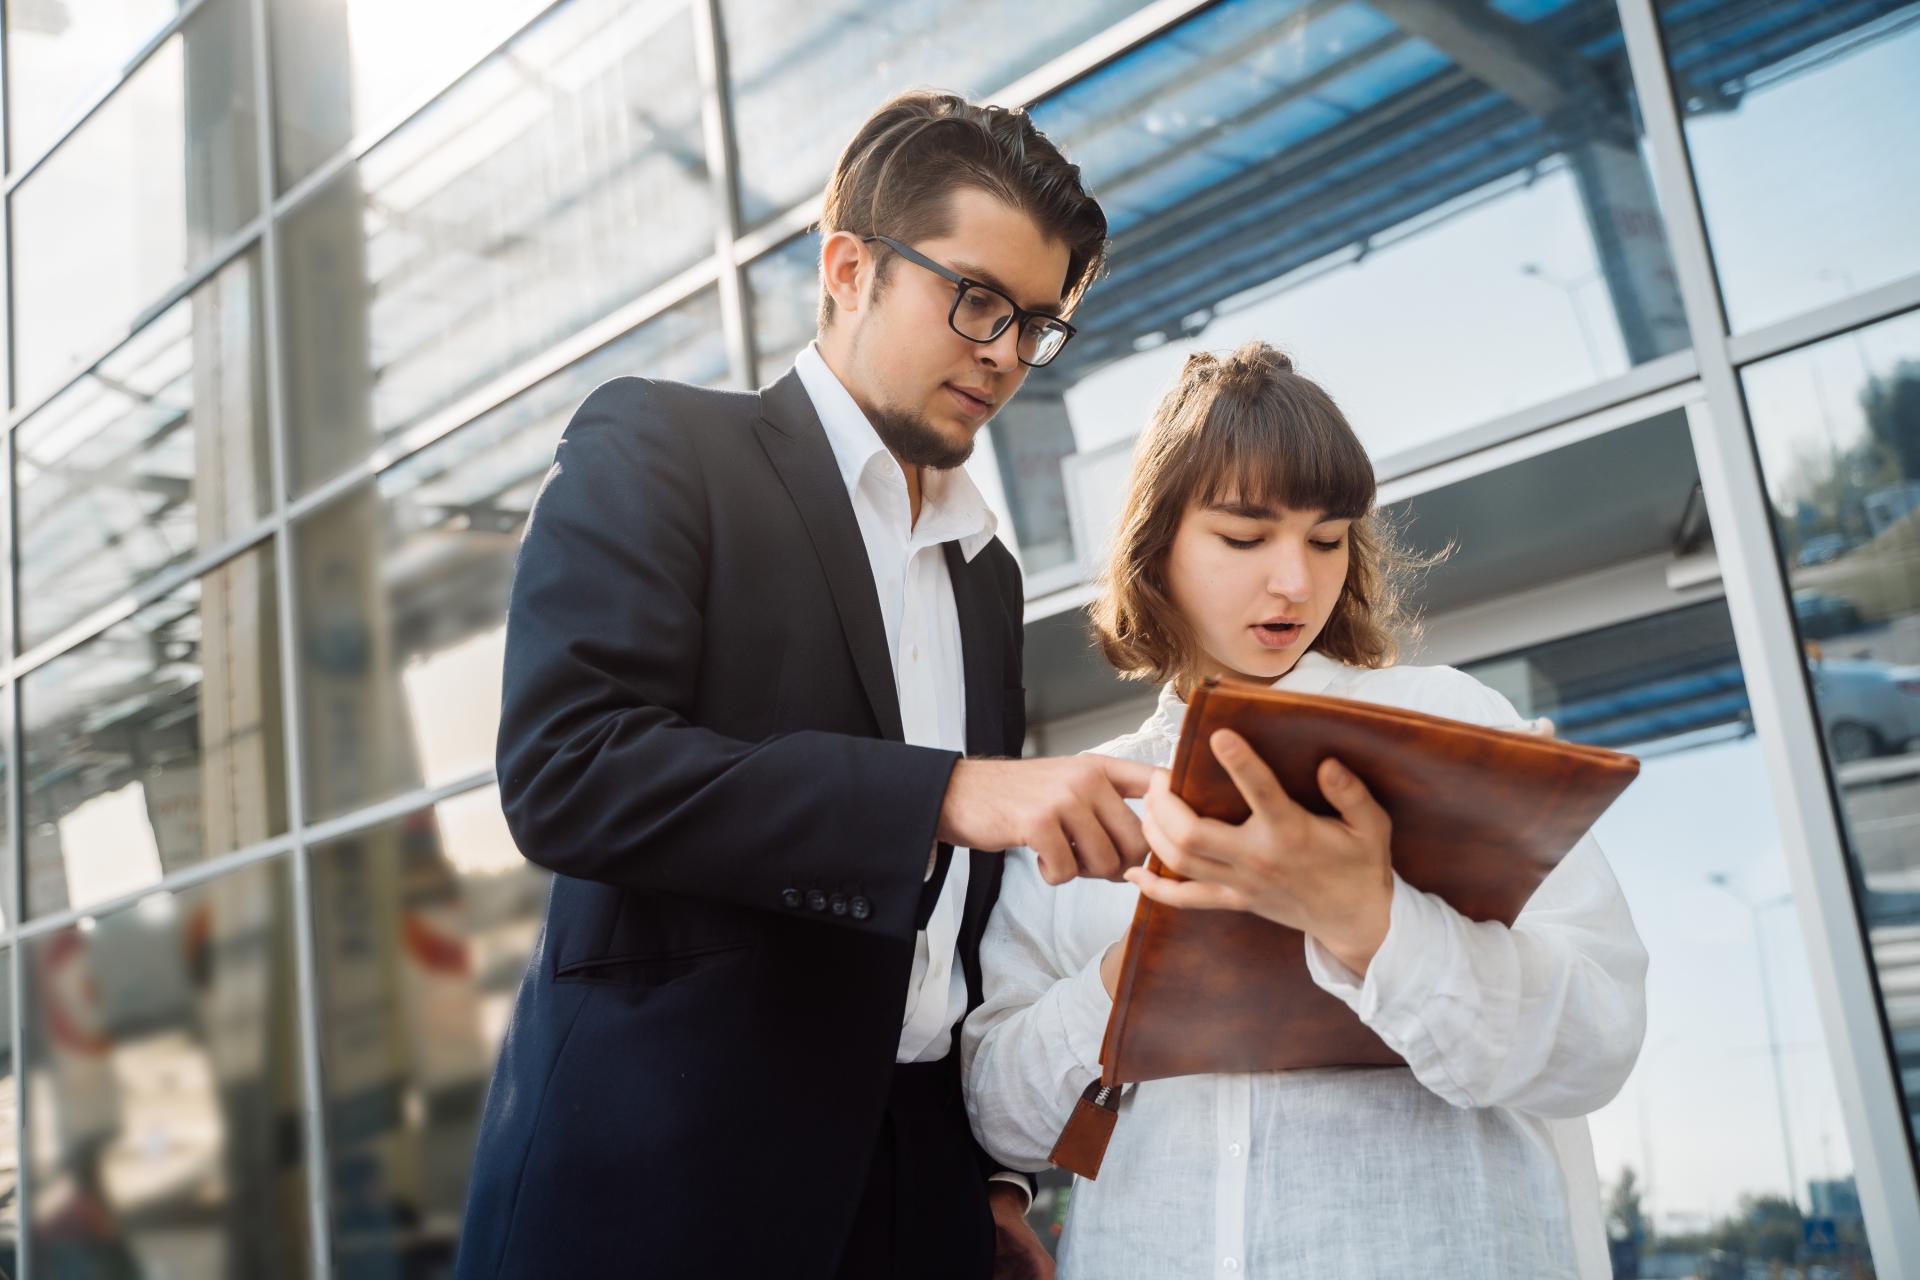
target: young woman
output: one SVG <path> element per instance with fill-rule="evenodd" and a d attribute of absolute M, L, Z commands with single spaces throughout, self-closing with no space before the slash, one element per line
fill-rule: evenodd
<path fill-rule="evenodd" d="M 1157 775 L 1142 816 L 1151 845 L 1182 882 L 1131 869 L 1125 882 L 1044 883 L 1032 852 L 1014 851 L 981 950 L 986 1000 L 965 1025 L 963 1060 L 971 1122 L 986 1151 L 1012 1167 L 1040 1170 L 1082 1090 L 1096 1077 L 1126 930 L 1140 893 L 1181 908 L 1247 910 L 1303 930 L 1313 979 L 1348 1004 L 1409 1065 L 1176 1078 L 1130 1087 L 1098 1181 L 1074 1183 L 1059 1275 L 1087 1280 L 1170 1280 L 1177 1277 L 1607 1277 L 1610 1273 L 1586 1115 L 1610 1100 L 1628 1075 L 1643 1038 L 1645 954 L 1612 873 L 1589 835 L 1548 878 L 1512 927 L 1474 923 L 1393 874 L 1390 823 L 1361 780 L 1329 760 L 1318 779 L 1339 817 L 1319 818 L 1296 806 L 1236 735 L 1222 732 L 1212 744 L 1254 810 L 1239 826 L 1199 819 Z M 1165 682 L 1156 708 L 1139 730 L 1095 750 L 1162 766 L 1170 763 L 1190 689 L 1204 676 L 1389 704 L 1493 726 L 1526 728 L 1507 700 L 1454 668 L 1391 666 L 1401 560 L 1376 513 L 1372 464 L 1333 401 L 1270 346 L 1252 342 L 1226 359 L 1195 355 L 1145 431 L 1094 624 L 1105 655 L 1123 675 Z"/>

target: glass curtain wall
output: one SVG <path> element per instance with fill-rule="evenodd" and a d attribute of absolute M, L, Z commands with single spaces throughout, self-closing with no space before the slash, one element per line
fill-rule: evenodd
<path fill-rule="evenodd" d="M 1385 468 L 1397 472 L 1692 377 L 1695 361 L 1639 105 L 1647 93 L 1675 94 L 1786 558 L 1898 1061 L 1913 1077 L 1910 876 L 1897 709 L 1906 675 L 1901 559 L 1905 365 L 1919 359 L 1920 258 L 1900 216 L 1916 183 L 1913 3 L 1752 0 L 1662 2 L 1668 82 L 1636 84 L 1610 0 L 1105 0 L 1081 5 L 667 0 L 0 0 L 5 485 L 0 485 L 0 1002 L 0 1271 L 437 1275 L 451 1255 L 478 1099 L 541 908 L 542 884 L 500 829 L 489 771 L 503 607 L 517 534 L 567 415 L 597 382 L 630 373 L 741 387 L 776 376 L 813 331 L 815 244 L 805 232 L 838 146 L 867 109 L 899 88 L 933 84 L 1026 107 L 1080 162 L 1115 226 L 1114 272 L 1089 295 L 1069 354 L 1029 383 L 973 462 L 1042 613 L 1082 585 L 1111 519 L 1115 480 L 1155 393 L 1190 350 L 1267 336 L 1336 390 Z M 1857 683 L 1873 681 L 1875 719 L 1847 711 Z"/>

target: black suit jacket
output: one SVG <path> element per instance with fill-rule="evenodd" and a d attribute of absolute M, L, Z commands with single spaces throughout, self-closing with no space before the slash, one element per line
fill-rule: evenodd
<path fill-rule="evenodd" d="M 518 559 L 509 612 L 497 772 L 507 823 L 526 857 L 556 872 L 545 925 L 525 976 L 483 1113 L 457 1271 L 462 1278 L 553 1274 L 829 1276 L 846 1237 L 881 1120 L 900 1031 L 927 858 L 955 753 L 905 744 L 882 620 L 856 518 L 825 433 L 795 372 L 755 395 L 623 377 L 598 388 L 576 412 L 533 509 Z M 997 539 L 970 560 L 945 546 L 962 631 L 968 754 L 1018 755 L 1024 734 L 1019 569 Z M 978 942 L 1000 881 L 1000 854 L 973 852 L 959 947 L 972 1002 L 979 1001 Z"/>

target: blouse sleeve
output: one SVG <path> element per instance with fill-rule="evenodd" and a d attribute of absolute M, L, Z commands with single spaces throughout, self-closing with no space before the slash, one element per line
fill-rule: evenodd
<path fill-rule="evenodd" d="M 1100 1072 L 1099 1054 L 1112 1003 L 1098 974 L 1104 946 L 1087 955 L 1069 954 L 1056 914 L 1071 911 L 1091 885 L 1079 881 L 1055 888 L 1044 883 L 1031 850 L 1009 851 L 1000 894 L 979 949 L 985 999 L 964 1024 L 961 1040 L 964 1095 L 975 1136 L 988 1154 L 1011 1168 L 1032 1171 L 1046 1169 L 1050 1152 L 1078 1097 Z"/>
<path fill-rule="evenodd" d="M 1549 875 L 1510 928 L 1495 922 L 1477 923 L 1395 876 L 1388 935 L 1362 979 L 1312 939 L 1307 940 L 1308 968 L 1318 984 L 1346 1003 L 1404 1059 L 1422 1084 L 1456 1107 L 1504 1107 L 1554 1119 L 1586 1115 L 1613 1099 L 1631 1070 L 1644 1038 L 1646 954 L 1622 893 L 1598 844 L 1589 833 Z M 1520 721 L 1504 698 L 1456 671 L 1448 674 L 1469 685 L 1443 713 L 1507 727 Z"/>

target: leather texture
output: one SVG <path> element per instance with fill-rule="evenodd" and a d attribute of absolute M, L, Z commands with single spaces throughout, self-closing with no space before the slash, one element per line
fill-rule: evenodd
<path fill-rule="evenodd" d="M 1207 745 L 1215 730 L 1231 728 L 1247 739 L 1292 798 L 1317 814 L 1334 814 L 1314 781 L 1321 760 L 1336 757 L 1364 781 L 1393 820 L 1393 867 L 1410 885 L 1437 895 L 1470 919 L 1511 925 L 1535 890 L 1638 774 L 1639 761 L 1623 753 L 1358 701 L 1208 683 L 1194 691 L 1173 762 L 1172 790 L 1203 816 L 1238 823 L 1250 809 Z M 1339 999 L 1315 985 L 1307 969 L 1304 934 L 1249 913 L 1171 909 L 1142 896 L 1137 907 L 1102 1051 L 1103 1083 L 1116 1085 L 1183 1075 L 1335 1066 L 1398 1065 L 1403 1061 Z M 1147 865 L 1161 875 L 1172 875 L 1152 857 Z"/>

